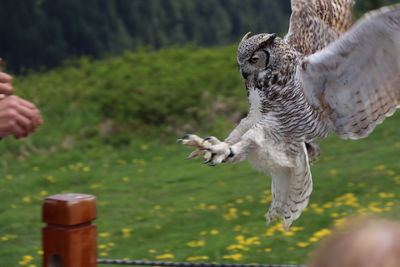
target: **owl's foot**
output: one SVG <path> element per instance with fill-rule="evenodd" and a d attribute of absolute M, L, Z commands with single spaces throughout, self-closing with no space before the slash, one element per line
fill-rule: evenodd
<path fill-rule="evenodd" d="M 232 150 L 228 144 L 220 141 L 215 137 L 208 137 L 204 139 L 192 134 L 189 134 L 176 141 L 185 145 L 197 148 L 198 149 L 194 151 L 186 158 L 189 159 L 199 157 L 204 157 L 205 161 L 204 163 L 210 166 L 215 166 L 224 162 L 229 158 L 233 156 Z"/>

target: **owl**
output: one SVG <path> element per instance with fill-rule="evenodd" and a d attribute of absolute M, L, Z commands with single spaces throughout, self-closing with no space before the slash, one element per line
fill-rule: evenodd
<path fill-rule="evenodd" d="M 188 158 L 203 157 L 211 167 L 223 163 L 236 163 L 248 159 L 256 169 L 269 173 L 272 177 L 272 201 L 266 217 L 268 222 L 278 218 L 283 218 L 284 229 L 288 229 L 308 204 L 313 185 L 310 167 L 319 150 L 316 140 L 334 133 L 345 139 L 357 139 L 365 137 L 388 116 L 392 115 L 400 105 L 400 5 L 385 7 L 367 14 L 352 26 L 352 9 L 355 0 L 291 0 L 292 12 L 288 34 L 282 39 L 275 34 L 264 33 L 251 36 L 251 32 L 245 35 L 238 46 L 237 59 L 247 92 L 250 107 L 247 117 L 243 118 L 237 126 L 223 142 L 214 137 L 201 138 L 190 133 L 177 141 L 183 144 L 197 148 Z"/>

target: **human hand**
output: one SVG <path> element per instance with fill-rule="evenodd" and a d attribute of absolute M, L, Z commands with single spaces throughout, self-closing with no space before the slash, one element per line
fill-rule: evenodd
<path fill-rule="evenodd" d="M 14 135 L 18 139 L 26 136 L 36 131 L 36 127 L 42 125 L 43 121 L 40 112 L 35 105 L 15 95 L 6 96 L 1 102 L 0 100 L 0 138 L 9 135 Z"/>
<path fill-rule="evenodd" d="M 0 72 L 0 94 L 5 95 L 11 95 L 13 92 L 13 88 L 11 82 L 12 84 L 12 76 L 9 75 L 9 74 L 2 72 Z M 4 96 L 3 97 L 4 99 Z"/>

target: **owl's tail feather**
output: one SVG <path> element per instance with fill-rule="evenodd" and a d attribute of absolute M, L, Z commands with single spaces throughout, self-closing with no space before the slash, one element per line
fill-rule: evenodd
<path fill-rule="evenodd" d="M 295 219 L 299 218 L 303 210 L 308 204 L 312 189 L 312 178 L 309 165 L 307 151 L 305 145 L 303 144 L 301 152 L 297 156 L 294 167 L 283 167 L 277 170 L 272 171 L 272 193 L 273 199 L 269 211 L 266 216 L 268 223 L 277 218 L 282 217 L 283 219 L 283 225 L 285 230 L 288 230 Z"/>

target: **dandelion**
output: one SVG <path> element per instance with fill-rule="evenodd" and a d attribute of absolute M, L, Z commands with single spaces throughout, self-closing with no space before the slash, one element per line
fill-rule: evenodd
<path fill-rule="evenodd" d="M 283 235 L 286 236 L 293 236 L 294 234 L 294 232 L 290 231 L 286 231 L 288 232 L 284 232 Z"/>
<path fill-rule="evenodd" d="M 12 180 L 14 178 L 13 175 L 9 175 L 11 174 L 7 175 L 6 176 L 7 181 L 8 180 Z"/>
<path fill-rule="evenodd" d="M 153 249 L 149 249 L 148 252 L 148 253 L 153 254 L 157 253 L 157 251 Z"/>
<path fill-rule="evenodd" d="M 209 260 L 209 257 L 207 256 L 195 256 L 193 257 L 189 257 L 185 259 L 188 261 L 192 261 L 205 260 Z"/>
<path fill-rule="evenodd" d="M 249 249 L 249 248 L 241 244 L 234 244 L 229 246 L 225 249 L 227 250 L 230 251 L 240 250 L 244 251 L 248 251 Z"/>
<path fill-rule="evenodd" d="M 154 258 L 158 259 L 173 259 L 175 256 L 172 254 L 166 253 L 168 254 L 165 254 L 159 255 Z"/>
<path fill-rule="evenodd" d="M 123 177 L 121 180 L 124 182 L 129 182 L 129 178 L 127 177 Z"/>
<path fill-rule="evenodd" d="M 98 244 L 98 249 L 106 249 L 107 247 L 108 246 L 104 244 L 100 244 L 99 246 Z"/>
<path fill-rule="evenodd" d="M 41 196 L 45 196 L 48 195 L 48 192 L 46 191 L 42 191 L 38 194 Z"/>
<path fill-rule="evenodd" d="M 318 242 L 319 239 L 315 237 L 311 237 L 310 239 L 309 237 L 309 242 Z"/>
<path fill-rule="evenodd" d="M 39 255 L 43 255 L 44 253 L 44 251 L 42 250 L 38 250 L 37 253 Z"/>
<path fill-rule="evenodd" d="M 91 186 L 90 184 L 90 189 L 98 189 L 103 187 L 103 185 L 99 184 L 92 184 Z"/>
<path fill-rule="evenodd" d="M 270 248 L 265 248 L 263 251 L 268 253 L 272 251 L 272 249 Z"/>
<path fill-rule="evenodd" d="M 373 169 L 374 170 L 380 171 L 386 169 L 386 166 L 384 165 L 376 165 L 378 166 L 374 166 Z"/>
<path fill-rule="evenodd" d="M 219 231 L 217 230 L 211 230 L 210 233 L 211 235 L 215 235 L 219 234 Z"/>
<path fill-rule="evenodd" d="M 250 216 L 251 214 L 252 213 L 248 211 L 244 211 L 243 210 L 242 215 L 246 216 Z"/>
<path fill-rule="evenodd" d="M 208 210 L 217 210 L 218 209 L 217 205 L 209 205 L 208 208 Z"/>
<path fill-rule="evenodd" d="M 131 236 L 131 232 L 134 230 L 131 228 L 123 228 L 121 231 L 123 235 L 124 238 L 127 238 Z"/>
<path fill-rule="evenodd" d="M 109 242 L 108 245 L 110 247 L 114 247 L 115 245 L 115 243 L 111 242 Z"/>
<path fill-rule="evenodd" d="M 241 204 L 245 202 L 241 199 L 237 199 L 235 202 L 238 204 Z"/>
<path fill-rule="evenodd" d="M 303 248 L 309 246 L 309 243 L 307 242 L 299 242 L 298 241 L 297 246 Z"/>
<path fill-rule="evenodd" d="M 108 256 L 108 252 L 100 252 L 99 255 L 104 257 L 107 256 Z"/>
<path fill-rule="evenodd" d="M 239 254 L 225 255 L 221 257 L 224 259 L 229 259 L 237 261 L 240 261 L 243 257 L 243 255 L 238 253 Z"/>
<path fill-rule="evenodd" d="M 140 148 L 141 150 L 145 151 L 149 149 L 149 146 L 147 145 L 141 145 Z"/>
<path fill-rule="evenodd" d="M 161 156 L 156 156 L 152 158 L 154 159 L 152 160 L 157 161 L 161 161 L 165 159 Z"/>
<path fill-rule="evenodd" d="M 32 167 L 32 171 L 38 171 L 41 169 L 37 166 L 33 166 L 35 167 Z"/>
<path fill-rule="evenodd" d="M 191 248 L 197 247 L 201 247 L 205 246 L 205 242 L 201 240 L 199 241 L 191 241 L 186 244 L 189 247 L 193 247 Z"/>
<path fill-rule="evenodd" d="M 203 236 L 207 235 L 208 232 L 206 231 L 202 231 L 199 233 L 202 237 Z"/>
<path fill-rule="evenodd" d="M 30 196 L 26 196 L 22 198 L 22 201 L 25 203 L 30 203 L 31 201 L 31 197 Z"/>
<path fill-rule="evenodd" d="M 110 235 L 109 233 L 105 232 L 103 233 L 99 233 L 98 236 L 100 237 L 104 237 L 102 238 L 107 237 L 111 236 Z"/>
<path fill-rule="evenodd" d="M 333 176 L 336 176 L 338 171 L 335 169 L 333 169 L 329 171 L 329 174 Z"/>
<path fill-rule="evenodd" d="M 56 183 L 56 179 L 52 176 L 47 176 L 46 178 L 48 182 L 52 183 Z"/>
<path fill-rule="evenodd" d="M 387 170 L 387 172 L 386 173 L 391 176 L 395 175 L 397 173 L 395 171 L 391 170 Z"/>
<path fill-rule="evenodd" d="M 84 166 L 83 170 L 82 168 L 83 172 L 90 172 L 91 168 L 86 166 L 85 168 Z"/>

